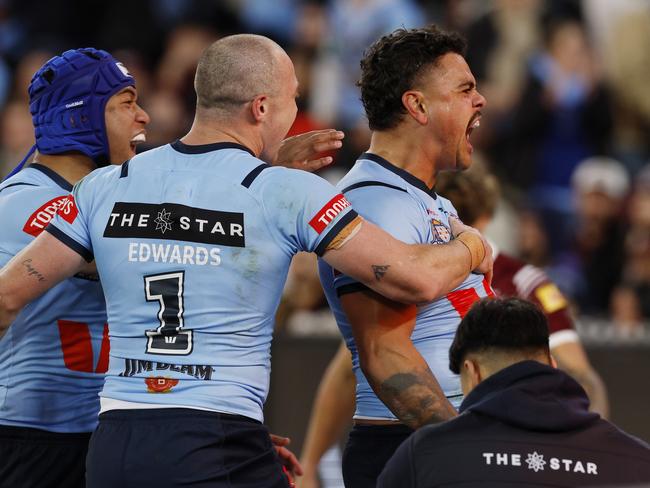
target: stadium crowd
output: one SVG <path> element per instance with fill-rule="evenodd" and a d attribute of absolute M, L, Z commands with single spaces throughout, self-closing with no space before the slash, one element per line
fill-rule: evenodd
<path fill-rule="evenodd" d="M 335 182 L 369 144 L 369 133 L 356 86 L 361 53 L 373 40 L 399 26 L 412 27 L 432 23 L 464 33 L 468 40 L 468 61 L 488 102 L 474 145 L 505 188 L 497 219 L 488 233 L 501 248 L 545 269 L 572 301 L 579 315 L 604 318 L 625 329 L 635 329 L 650 318 L 650 100 L 645 87 L 650 79 L 648 51 L 634 48 L 650 43 L 650 7 L 647 2 L 500 0 L 485 2 L 470 0 L 435 2 L 408 0 L 286 0 L 275 2 L 256 0 L 161 2 L 96 2 L 92 9 L 85 3 L 72 1 L 42 3 L 7 1 L 0 6 L 0 174 L 6 175 L 34 143 L 25 91 L 32 73 L 52 55 L 70 47 L 93 45 L 109 50 L 135 74 L 141 94 L 141 104 L 152 118 L 145 150 L 175 139 L 189 128 L 193 107 L 192 74 L 201 51 L 217 37 L 238 32 L 255 32 L 270 36 L 286 49 L 295 64 L 300 86 L 299 115 L 290 133 L 333 126 L 346 132 L 344 147 L 335 154 L 335 164 L 321 175 Z"/>

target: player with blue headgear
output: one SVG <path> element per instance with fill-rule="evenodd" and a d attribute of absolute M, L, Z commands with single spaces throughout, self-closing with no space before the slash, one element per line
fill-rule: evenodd
<path fill-rule="evenodd" d="M 0 485 L 22 487 L 84 487 L 86 453 L 90 434 L 96 426 L 99 407 L 99 394 L 108 365 L 109 342 L 103 293 L 99 281 L 90 274 L 79 274 L 60 283 L 21 312 L 0 341 Z M 0 240 L 0 267 L 5 264 L 42 232 L 58 209 L 66 207 L 73 184 L 97 167 L 113 162 L 120 163 L 134 156 L 136 143 L 144 142 L 148 115 L 138 106 L 135 81 L 128 71 L 107 52 L 90 48 L 67 51 L 49 60 L 34 74 L 29 87 L 30 108 L 33 119 L 37 152 L 33 162 L 20 171 L 29 155 L 0 186 L 0 221 L 4 224 Z"/>
<path fill-rule="evenodd" d="M 90 158 L 98 166 L 104 166 L 111 161 L 105 116 L 105 108 L 108 101 L 115 94 L 128 87 L 135 87 L 135 80 L 121 62 L 115 60 L 108 52 L 91 48 L 85 48 L 67 51 L 47 61 L 34 75 L 28 88 L 31 114 L 35 130 L 35 145 L 27 156 L 7 178 L 18 172 L 35 149 L 41 154 L 60 154 L 70 152 L 79 152 Z M 131 143 L 133 145 L 144 140 L 139 134 Z"/>

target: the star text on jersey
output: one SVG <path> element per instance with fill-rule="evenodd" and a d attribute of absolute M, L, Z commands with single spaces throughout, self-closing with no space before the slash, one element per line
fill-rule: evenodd
<path fill-rule="evenodd" d="M 131 241 L 128 245 L 128 262 L 155 262 L 175 264 L 205 266 L 219 266 L 221 262 L 221 248 L 214 246 L 245 247 L 244 213 L 211 210 L 170 203 L 151 204 L 147 203 L 117 202 L 108 217 L 103 237 L 114 238 L 136 238 L 153 240 L 154 242 Z M 187 242 L 187 244 L 165 242 L 170 240 Z M 204 244 L 209 246 L 197 246 L 188 242 Z"/>
<path fill-rule="evenodd" d="M 244 213 L 211 210 L 170 203 L 150 204 L 146 203 L 116 202 L 107 220 L 103 236 L 110 238 L 143 238 L 159 240 L 173 240 L 234 247 L 245 247 Z"/>

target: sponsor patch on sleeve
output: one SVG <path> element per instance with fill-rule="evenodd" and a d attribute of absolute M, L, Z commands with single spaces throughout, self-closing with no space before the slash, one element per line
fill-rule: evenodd
<path fill-rule="evenodd" d="M 320 209 L 313 218 L 309 221 L 309 225 L 320 235 L 327 227 L 345 208 L 350 207 L 350 203 L 342 194 L 338 194 Z"/>
<path fill-rule="evenodd" d="M 535 290 L 534 294 L 541 304 L 544 311 L 549 314 L 557 311 L 567 306 L 567 301 L 560 291 L 554 283 L 547 283 L 542 285 Z"/>
<path fill-rule="evenodd" d="M 64 195 L 53 198 L 34 211 L 24 224 L 23 231 L 35 237 L 39 235 L 47 226 L 55 215 L 68 200 L 68 195 Z"/>
<path fill-rule="evenodd" d="M 72 225 L 78 214 L 78 210 L 75 203 L 74 197 L 71 193 L 61 205 L 58 210 L 59 216 Z"/>

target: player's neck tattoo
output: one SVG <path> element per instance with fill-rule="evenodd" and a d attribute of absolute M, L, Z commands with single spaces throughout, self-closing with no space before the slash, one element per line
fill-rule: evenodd
<path fill-rule="evenodd" d="M 391 265 L 372 265 L 372 267 L 376 280 L 379 281 L 383 278 L 387 271 L 390 266 Z"/>

